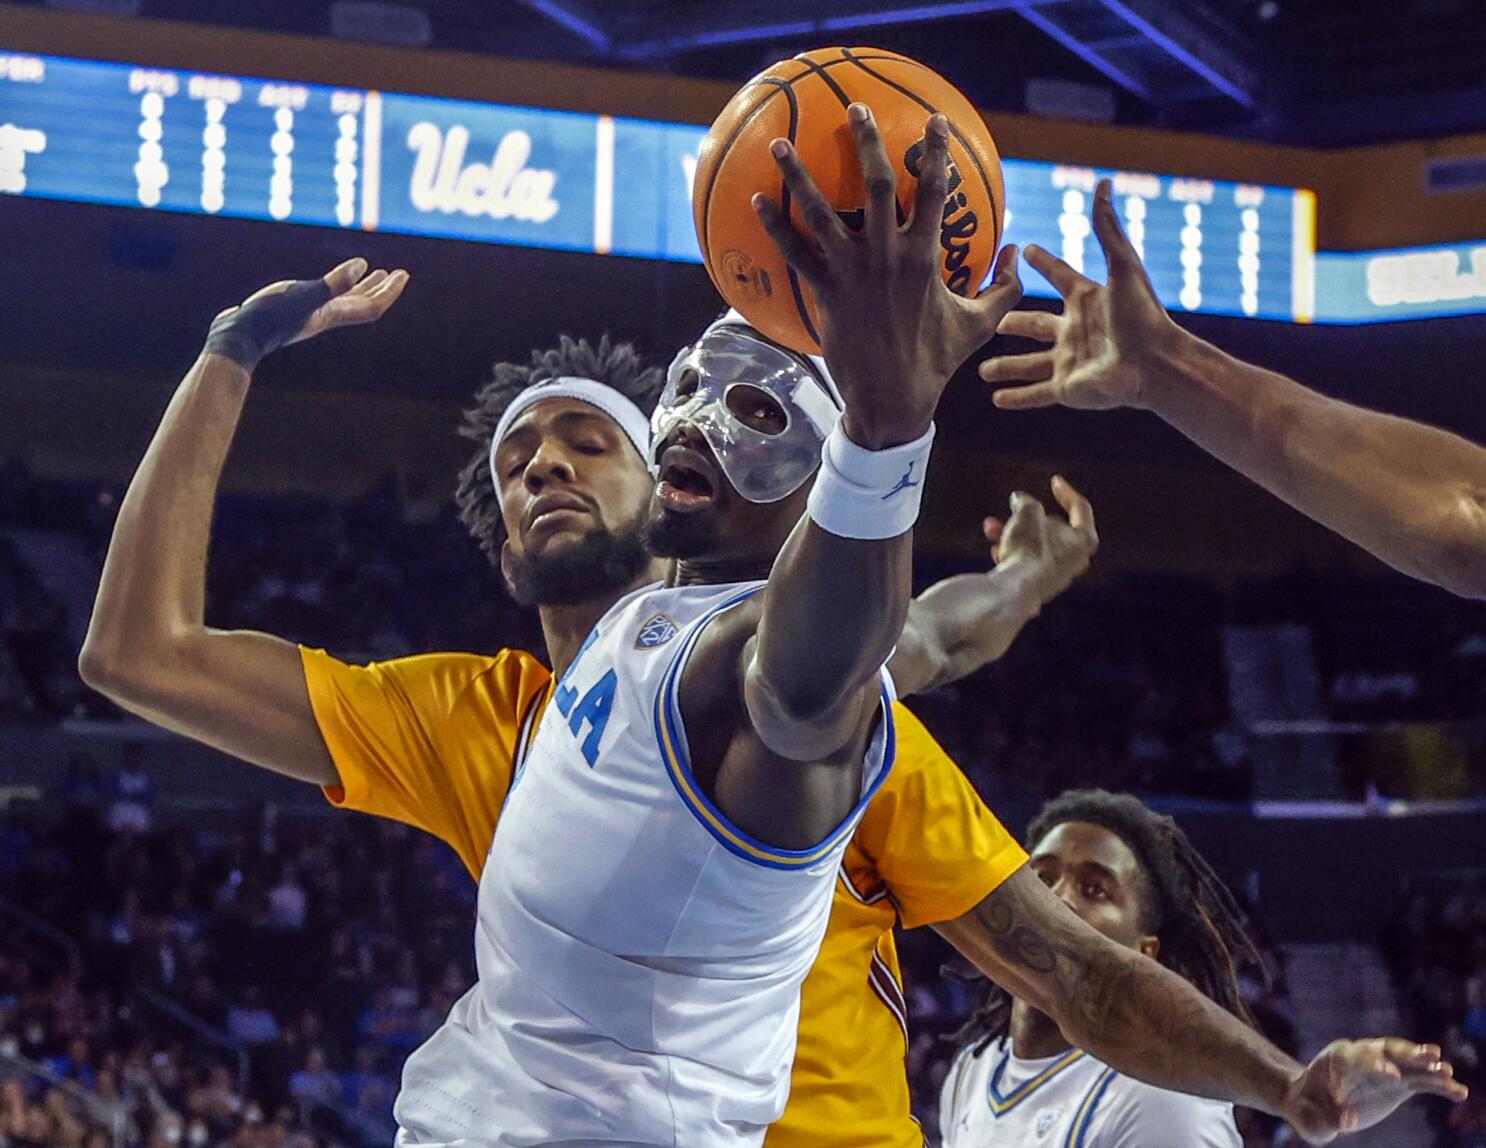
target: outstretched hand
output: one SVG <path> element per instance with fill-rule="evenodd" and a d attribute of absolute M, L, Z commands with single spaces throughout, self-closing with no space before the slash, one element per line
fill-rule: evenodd
<path fill-rule="evenodd" d="M 382 316 L 400 296 L 410 277 L 405 270 L 387 271 L 380 269 L 367 273 L 367 260 L 358 257 L 344 262 L 320 279 L 278 281 L 259 290 L 238 306 L 219 312 L 209 329 L 205 350 L 228 357 L 250 372 L 268 354 L 285 345 L 308 339 L 334 328 L 374 322 Z"/>
<path fill-rule="evenodd" d="M 1025 625 L 1087 569 L 1099 544 L 1090 503 L 1062 477 L 1053 479 L 1053 494 L 1068 515 L 1067 520 L 1047 514 L 1039 500 L 1022 492 L 1013 493 L 1010 519 L 987 518 L 982 525 L 996 565 L 988 572 L 958 574 L 935 583 L 912 601 L 907 624 L 889 666 L 902 697 L 951 683 L 1003 657 Z"/>
<path fill-rule="evenodd" d="M 1092 505 L 1062 476 L 1055 476 L 1050 484 L 1054 497 L 1067 515 L 1067 520 L 1048 515 L 1039 499 L 1018 490 L 1011 495 L 1012 512 L 1008 521 L 989 516 L 983 523 L 984 536 L 993 544 L 992 557 L 1002 578 L 1013 570 L 1025 573 L 1039 606 L 1052 600 L 1087 570 L 1099 544 Z"/>
<path fill-rule="evenodd" d="M 1184 336 L 1159 301 L 1137 253 L 1120 224 L 1113 205 L 1110 180 L 1097 184 L 1092 225 L 1108 264 L 1108 283 L 1099 285 L 1041 247 L 1029 246 L 1025 252 L 1026 261 L 1050 282 L 1065 302 L 1062 316 L 1040 311 L 1014 311 L 1000 323 L 999 333 L 1051 343 L 1050 350 L 990 359 L 979 365 L 980 378 L 994 384 L 1023 384 L 997 389 L 993 400 L 998 407 L 1015 410 L 1056 405 L 1085 409 L 1143 406 L 1146 382 L 1167 347 Z"/>
<path fill-rule="evenodd" d="M 849 229 L 820 191 L 788 140 L 774 139 L 770 148 L 807 228 L 803 235 L 775 201 L 760 193 L 752 205 L 782 256 L 810 288 L 817 303 L 821 349 L 847 404 L 843 426 L 850 439 L 865 448 L 876 449 L 914 440 L 927 430 L 951 374 L 989 339 L 1021 295 L 1013 246 L 999 252 L 992 284 L 976 299 L 963 299 L 947 289 L 940 270 L 940 232 L 948 183 L 948 120 L 941 114 L 930 116 L 925 132 L 926 149 L 911 217 L 899 224 L 895 170 L 875 121 L 865 104 L 852 104 L 848 113 L 868 196 L 860 230 Z"/>
<path fill-rule="evenodd" d="M 1454 1079 L 1452 1066 L 1441 1060 L 1441 1048 L 1393 1038 L 1379 1038 L 1332 1042 L 1313 1059 L 1293 1087 L 1283 1115 L 1305 1139 L 1313 1143 L 1328 1143 L 1340 1134 L 1357 1131 L 1378 1123 L 1411 1097 L 1424 1094 L 1441 1096 L 1459 1102 L 1469 1094 L 1464 1085 Z"/>

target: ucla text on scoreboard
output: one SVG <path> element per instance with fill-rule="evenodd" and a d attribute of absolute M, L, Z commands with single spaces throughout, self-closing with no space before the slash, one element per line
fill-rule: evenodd
<path fill-rule="evenodd" d="M 699 260 L 691 213 L 691 187 L 704 127 L 54 57 L 0 54 L 0 193 L 186 212 L 694 262 Z M 1388 316 L 1386 308 L 1358 306 L 1352 264 L 1314 252 L 1314 197 L 1304 190 L 1007 159 L 1007 240 L 1039 243 L 1097 279 L 1104 274 L 1102 255 L 1088 225 L 1094 184 L 1103 174 L 1114 177 L 1116 205 L 1165 305 L 1176 310 L 1289 320 L 1367 321 Z M 1051 289 L 1028 268 L 1029 292 L 1051 295 Z M 1422 300 L 1407 314 L 1432 313 Z"/>

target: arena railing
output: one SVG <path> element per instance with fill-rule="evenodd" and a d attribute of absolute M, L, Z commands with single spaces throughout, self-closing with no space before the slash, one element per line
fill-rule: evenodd
<path fill-rule="evenodd" d="M 129 1117 L 126 1106 L 122 1102 L 109 1100 L 54 1072 L 45 1066 L 18 1053 L 0 1050 L 0 1060 L 11 1073 L 30 1077 L 65 1095 L 79 1107 L 87 1120 L 105 1130 L 113 1148 L 124 1148 L 129 1139 L 128 1132 Z"/>
<path fill-rule="evenodd" d="M 68 970 L 75 979 L 81 973 L 80 948 L 71 935 L 47 922 L 9 899 L 0 896 L 0 914 L 11 919 L 15 927 L 40 940 L 43 945 L 63 954 Z M 8 941 L 16 935 L 12 932 L 7 935 Z"/>
<path fill-rule="evenodd" d="M 215 1028 L 173 1000 L 153 990 L 137 985 L 132 991 L 135 998 L 190 1031 L 206 1044 L 230 1053 L 237 1064 L 237 1087 L 239 1094 L 245 1094 L 249 1086 L 250 1060 L 246 1045 L 220 1030 Z"/>
<path fill-rule="evenodd" d="M 237 1084 L 240 1092 L 246 1091 L 249 1082 L 250 1060 L 246 1046 L 226 1033 L 214 1028 L 176 1002 L 150 989 L 136 986 L 132 994 L 142 1003 L 171 1019 L 197 1036 L 203 1043 L 230 1053 L 237 1066 Z M 70 934 L 50 924 L 9 899 L 0 897 L 0 915 L 8 917 L 24 932 L 39 939 L 54 951 L 62 954 L 69 972 L 76 979 L 81 973 L 82 963 L 80 946 Z M 7 934 L 7 940 L 13 940 L 16 935 L 14 931 Z"/>

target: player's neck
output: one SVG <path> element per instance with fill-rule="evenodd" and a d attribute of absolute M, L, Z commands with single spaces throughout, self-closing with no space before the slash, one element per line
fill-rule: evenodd
<path fill-rule="evenodd" d="M 1011 1011 L 1010 1030 L 1012 1053 L 1020 1059 L 1033 1060 L 1056 1056 L 1073 1047 L 1063 1035 L 1052 1018 L 1014 997 Z"/>
<path fill-rule="evenodd" d="M 625 595 L 657 580 L 657 572 L 653 563 L 629 583 L 617 588 L 613 592 L 575 604 L 538 606 L 538 611 L 553 676 L 560 677 L 577 656 L 584 642 L 600 619 Z"/>
<path fill-rule="evenodd" d="M 773 565 L 772 558 L 768 560 L 724 560 L 710 561 L 705 559 L 683 560 L 676 563 L 668 580 L 668 585 L 675 586 L 710 585 L 767 580 Z"/>

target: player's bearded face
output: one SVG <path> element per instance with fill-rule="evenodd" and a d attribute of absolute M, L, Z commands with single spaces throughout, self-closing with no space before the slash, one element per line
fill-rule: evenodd
<path fill-rule="evenodd" d="M 580 401 L 560 398 L 537 403 L 515 426 L 496 452 L 495 470 L 501 475 L 501 511 L 507 535 L 499 563 L 513 597 L 523 605 L 572 605 L 628 590 L 651 563 L 640 536 L 653 483 L 647 466 L 617 424 Z"/>
<path fill-rule="evenodd" d="M 599 518 L 587 532 L 534 553 L 509 548 L 502 565 L 511 594 L 523 606 L 553 606 L 578 604 L 629 587 L 651 561 L 642 537 L 643 509 L 622 526 L 611 529 Z"/>

